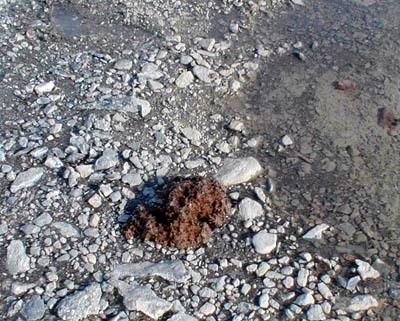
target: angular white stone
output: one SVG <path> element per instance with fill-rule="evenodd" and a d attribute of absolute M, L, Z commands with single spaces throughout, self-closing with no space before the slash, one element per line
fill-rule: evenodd
<path fill-rule="evenodd" d="M 322 233 L 328 229 L 329 229 L 329 226 L 326 224 L 321 224 L 314 227 L 305 234 L 304 234 L 302 238 L 305 239 L 322 239 Z"/>
<path fill-rule="evenodd" d="M 277 241 L 277 235 L 275 234 L 269 233 L 265 230 L 263 230 L 254 235 L 252 239 L 252 242 L 257 253 L 262 254 L 268 254 L 272 252 L 276 247 Z"/>
<path fill-rule="evenodd" d="M 173 305 L 172 303 L 160 298 L 150 289 L 146 287 L 138 285 L 130 285 L 122 281 L 114 280 L 110 282 L 118 288 L 119 293 L 123 298 L 123 303 L 126 308 L 130 311 L 138 311 L 144 314 L 153 319 L 157 320 L 163 316 L 166 312 L 170 311 Z"/>
<path fill-rule="evenodd" d="M 12 240 L 7 248 L 7 260 L 6 262 L 7 268 L 10 274 L 13 275 L 20 273 L 24 273 L 30 269 L 30 259 L 26 254 L 24 245 L 22 241 L 18 240 Z"/>
<path fill-rule="evenodd" d="M 270 298 L 268 294 L 266 293 L 262 294 L 258 299 L 258 303 L 260 307 L 265 309 L 269 307 L 269 302 Z"/>
<path fill-rule="evenodd" d="M 282 145 L 287 146 L 291 145 L 293 144 L 293 140 L 289 137 L 291 136 L 286 135 L 284 136 L 283 136 L 281 141 L 282 143 Z"/>
<path fill-rule="evenodd" d="M 263 169 L 259 163 L 255 158 L 251 157 L 235 159 L 226 159 L 222 167 L 218 171 L 214 177 L 223 184 L 227 186 L 232 185 L 243 183 L 247 182 L 253 179 L 262 173 Z"/>
<path fill-rule="evenodd" d="M 60 318 L 65 321 L 76 321 L 84 319 L 90 315 L 99 314 L 100 305 L 99 305 L 102 294 L 101 286 L 97 283 L 93 283 L 81 291 L 77 291 L 73 294 L 69 295 L 61 300 L 57 307 L 57 313 Z"/>
<path fill-rule="evenodd" d="M 238 215 L 241 220 L 247 221 L 251 221 L 258 217 L 263 217 L 264 213 L 262 206 L 257 202 L 249 198 L 245 198 L 240 202 Z"/>
<path fill-rule="evenodd" d="M 175 84 L 180 88 L 184 88 L 186 87 L 193 82 L 194 78 L 194 77 L 191 71 L 186 71 L 182 73 L 181 73 L 175 81 Z"/>
<path fill-rule="evenodd" d="M 306 306 L 311 305 L 315 303 L 315 301 L 313 297 L 310 293 L 306 293 L 304 294 L 300 294 L 302 295 L 298 296 L 294 302 L 294 304 L 296 304 L 300 306 Z"/>
<path fill-rule="evenodd" d="M 214 71 L 205 67 L 201 66 L 195 66 L 193 69 L 193 74 L 202 81 L 206 83 L 210 83 L 214 80 L 218 78 L 218 74 Z"/>
<path fill-rule="evenodd" d="M 182 312 L 180 312 L 167 319 L 167 321 L 198 321 L 198 319 Z"/>
<path fill-rule="evenodd" d="M 186 269 L 183 263 L 179 259 L 174 261 L 169 261 L 158 263 L 154 263 L 145 261 L 139 263 L 116 265 L 111 275 L 111 279 L 122 279 L 126 277 L 144 278 L 151 277 L 159 277 L 171 282 L 176 282 L 181 283 L 186 281 L 190 278 L 190 274 Z"/>
<path fill-rule="evenodd" d="M 133 62 L 131 60 L 127 59 L 124 59 L 117 61 L 114 66 L 115 69 L 120 70 L 130 70 L 132 68 Z"/>
<path fill-rule="evenodd" d="M 203 314 L 204 315 L 210 315 L 214 313 L 216 309 L 216 307 L 212 304 L 208 302 L 206 302 L 202 307 L 201 305 L 199 312 Z"/>
<path fill-rule="evenodd" d="M 358 295 L 351 299 L 347 307 L 347 311 L 352 313 L 353 312 L 364 311 L 373 308 L 378 307 L 378 301 L 371 295 Z"/>
<path fill-rule="evenodd" d="M 316 304 L 318 305 L 313 305 L 308 308 L 306 315 L 307 315 L 307 319 L 311 321 L 315 321 L 326 320 L 326 317 L 321 306 L 321 305 Z"/>
<path fill-rule="evenodd" d="M 301 268 L 298 273 L 297 279 L 296 279 L 298 286 L 303 287 L 305 287 L 307 285 L 309 274 L 310 276 L 310 271 L 308 270 L 309 269 Z"/>
<path fill-rule="evenodd" d="M 53 81 L 49 81 L 49 82 L 42 83 L 35 86 L 35 91 L 39 96 L 52 91 L 54 89 L 55 85 Z"/>
<path fill-rule="evenodd" d="M 58 221 L 53 223 L 52 226 L 58 229 L 61 235 L 67 238 L 72 237 L 74 237 L 79 238 L 81 235 L 79 229 L 73 225 L 65 222 Z"/>
<path fill-rule="evenodd" d="M 41 179 L 44 173 L 44 172 L 43 168 L 38 167 L 40 168 L 31 168 L 25 171 L 18 174 L 16 178 L 12 184 L 9 190 L 13 193 L 17 193 L 20 189 L 31 187 L 38 183 Z"/>
<path fill-rule="evenodd" d="M 368 263 L 364 261 L 357 259 L 356 258 L 355 262 L 357 265 L 357 271 L 363 280 L 370 279 L 375 279 L 380 277 L 380 273 L 376 270 Z"/>
<path fill-rule="evenodd" d="M 332 292 L 331 291 L 325 283 L 321 282 L 319 283 L 318 284 L 318 290 L 323 297 L 327 300 L 331 300 L 333 296 Z"/>

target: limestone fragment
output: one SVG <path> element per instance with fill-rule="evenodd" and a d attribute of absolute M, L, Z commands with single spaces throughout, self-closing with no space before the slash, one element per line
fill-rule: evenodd
<path fill-rule="evenodd" d="M 14 181 L 11 186 L 10 189 L 12 193 L 17 193 L 20 189 L 31 187 L 37 184 L 41 179 L 44 173 L 44 172 L 43 168 L 37 167 L 39 168 L 31 168 L 23 172 L 19 173 Z"/>
<path fill-rule="evenodd" d="M 26 272 L 30 269 L 30 260 L 25 251 L 25 247 L 22 241 L 18 240 L 12 240 L 7 248 L 7 268 L 10 274 L 13 275 Z"/>
<path fill-rule="evenodd" d="M 247 221 L 251 221 L 258 217 L 263 217 L 264 213 L 262 206 L 257 202 L 249 198 L 245 198 L 240 202 L 239 207 L 239 218 L 242 220 Z"/>
<path fill-rule="evenodd" d="M 350 300 L 348 305 L 347 307 L 347 311 L 352 312 L 350 313 L 355 312 L 364 311 L 373 308 L 378 307 L 378 301 L 371 295 L 357 295 Z"/>
<path fill-rule="evenodd" d="M 262 173 L 263 169 L 259 163 L 255 158 L 251 157 L 245 157 L 247 158 L 231 159 L 225 159 L 223 166 L 219 170 L 214 177 L 223 184 L 227 186 L 234 185 L 247 182 L 253 179 Z"/>
<path fill-rule="evenodd" d="M 269 233 L 265 230 L 259 232 L 253 236 L 252 242 L 257 253 L 262 254 L 268 254 L 272 252 L 276 247 L 277 241 L 277 235 L 275 234 Z"/>
<path fill-rule="evenodd" d="M 305 234 L 303 236 L 304 239 L 322 239 L 322 233 L 328 229 L 329 229 L 329 226 L 326 224 L 321 224 L 316 226 L 310 230 Z"/>

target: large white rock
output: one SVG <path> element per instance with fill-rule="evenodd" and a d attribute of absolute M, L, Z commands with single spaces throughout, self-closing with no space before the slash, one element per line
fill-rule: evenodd
<path fill-rule="evenodd" d="M 347 307 L 347 311 L 352 312 L 350 313 L 355 312 L 364 311 L 373 308 L 378 307 L 378 301 L 371 295 L 357 295 L 349 301 L 349 303 Z"/>
<path fill-rule="evenodd" d="M 25 272 L 29 270 L 30 266 L 30 259 L 26 254 L 24 245 L 22 241 L 18 240 L 12 240 L 7 249 L 7 260 L 6 262 L 8 271 L 12 275 Z"/>
<path fill-rule="evenodd" d="M 215 179 L 216 179 L 226 186 L 238 184 L 247 182 L 253 179 L 262 173 L 263 169 L 259 163 L 255 158 L 251 157 L 245 157 L 247 158 L 233 159 L 226 159 L 223 165 L 215 175 Z"/>
<path fill-rule="evenodd" d="M 303 235 L 303 239 L 322 239 L 322 233 L 328 229 L 329 229 L 329 226 L 326 224 L 321 224 L 314 227 L 305 234 Z"/>
<path fill-rule="evenodd" d="M 10 189 L 12 193 L 17 193 L 20 189 L 31 187 L 37 184 L 41 179 L 44 174 L 44 172 L 43 168 L 37 167 L 39 168 L 31 168 L 23 172 L 19 173 L 14 181 L 11 186 Z"/>
<path fill-rule="evenodd" d="M 272 252 L 276 247 L 277 243 L 277 234 L 268 233 L 266 230 L 263 230 L 254 235 L 252 241 L 254 247 L 257 253 L 262 254 L 268 254 Z"/>
<path fill-rule="evenodd" d="M 245 198 L 240 202 L 239 207 L 239 218 L 242 220 L 247 221 L 251 221 L 258 217 L 262 217 L 264 214 L 263 207 L 257 202 L 249 198 Z"/>
<path fill-rule="evenodd" d="M 380 277 L 380 273 L 376 270 L 368 263 L 364 261 L 357 259 L 356 258 L 355 262 L 357 265 L 357 271 L 363 280 L 370 279 L 375 279 Z"/>

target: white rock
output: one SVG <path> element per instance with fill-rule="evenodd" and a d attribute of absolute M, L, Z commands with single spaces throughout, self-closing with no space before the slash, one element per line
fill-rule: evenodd
<path fill-rule="evenodd" d="M 327 300 L 331 300 L 333 296 L 332 292 L 330 290 L 326 284 L 321 282 L 322 283 L 318 283 L 318 290 L 323 297 Z"/>
<path fill-rule="evenodd" d="M 363 280 L 370 279 L 375 279 L 380 277 L 380 273 L 376 270 L 368 263 L 364 261 L 357 259 L 356 258 L 355 263 L 358 265 L 357 270 L 359 274 Z"/>
<path fill-rule="evenodd" d="M 206 83 L 210 83 L 214 80 L 218 78 L 218 74 L 214 71 L 205 67 L 201 66 L 195 66 L 193 69 L 193 74 L 202 81 Z"/>
<path fill-rule="evenodd" d="M 353 312 L 364 311 L 373 308 L 378 307 L 378 301 L 371 295 L 358 295 L 351 299 L 347 307 L 347 311 L 352 313 Z"/>
<path fill-rule="evenodd" d="M 311 306 L 310 306 L 306 313 L 307 317 L 307 319 L 311 321 L 315 321 L 326 320 L 326 317 L 321 306 L 322 305 L 313 305 Z"/>
<path fill-rule="evenodd" d="M 262 254 L 268 254 L 272 252 L 276 247 L 277 243 L 277 235 L 275 234 L 269 233 L 265 230 L 263 230 L 254 235 L 252 239 L 252 242 L 257 253 Z"/>
<path fill-rule="evenodd" d="M 321 224 L 314 227 L 305 234 L 303 235 L 303 239 L 322 239 L 322 233 L 328 229 L 329 229 L 329 226 L 326 224 Z"/>
<path fill-rule="evenodd" d="M 304 293 L 306 294 L 300 294 L 302 295 L 298 296 L 294 302 L 294 304 L 296 304 L 300 306 L 306 306 L 311 305 L 315 303 L 315 300 L 313 296 L 309 293 Z"/>
<path fill-rule="evenodd" d="M 308 269 L 302 268 L 301 268 L 298 273 L 297 279 L 296 279 L 298 286 L 302 287 L 306 287 L 308 280 L 309 274 L 310 276 L 310 271 Z"/>
<path fill-rule="evenodd" d="M 175 81 L 176 86 L 180 88 L 184 88 L 186 87 L 193 82 L 194 78 L 194 77 L 191 71 L 184 71 L 186 72 L 181 73 Z"/>
<path fill-rule="evenodd" d="M 53 81 L 49 81 L 49 82 L 42 83 L 35 86 L 35 91 L 39 96 L 52 91 L 54 89 L 55 85 Z"/>
<path fill-rule="evenodd" d="M 260 307 L 265 309 L 269 307 L 269 302 L 270 298 L 268 294 L 266 293 L 262 294 L 258 299 L 258 303 Z"/>
<path fill-rule="evenodd" d="M 284 136 L 283 136 L 281 141 L 282 143 L 282 145 L 287 146 L 292 145 L 293 143 L 293 141 L 290 136 L 286 135 Z"/>
<path fill-rule="evenodd" d="M 182 312 L 180 312 L 167 319 L 167 321 L 198 321 L 198 319 Z"/>
<path fill-rule="evenodd" d="M 234 131 L 238 131 L 239 132 L 243 131 L 244 127 L 244 123 L 240 121 L 236 120 L 232 120 L 229 125 L 228 128 Z"/>
<path fill-rule="evenodd" d="M 30 259 L 26 254 L 24 245 L 22 241 L 18 240 L 12 240 L 7 248 L 7 258 L 6 265 L 8 270 L 11 275 L 15 275 L 15 274 L 27 272 L 30 268 Z"/>
<path fill-rule="evenodd" d="M 32 187 L 40 181 L 44 173 L 44 172 L 43 168 L 38 167 L 40 168 L 31 168 L 23 172 L 19 173 L 14 181 L 11 186 L 10 189 L 12 193 L 16 193 L 20 190 L 24 188 Z"/>
<path fill-rule="evenodd" d="M 216 307 L 212 304 L 208 302 L 206 302 L 202 307 L 201 305 L 199 312 L 203 314 L 204 315 L 210 315 L 214 313 L 216 309 Z"/>
<path fill-rule="evenodd" d="M 263 169 L 259 163 L 255 158 L 251 157 L 235 159 L 225 159 L 223 166 L 219 170 L 215 176 L 216 179 L 226 186 L 238 184 L 250 181 L 251 180 L 259 175 L 263 172 Z"/>
<path fill-rule="evenodd" d="M 181 131 L 184 136 L 191 141 L 192 144 L 196 145 L 200 142 L 201 138 L 201 133 L 197 130 L 193 128 L 187 127 L 186 128 L 182 128 Z"/>
<path fill-rule="evenodd" d="M 124 59 L 117 61 L 114 66 L 115 69 L 120 70 L 130 70 L 132 68 L 133 62 L 131 60 L 127 59 Z"/>
<path fill-rule="evenodd" d="M 101 206 L 102 202 L 102 200 L 100 196 L 96 193 L 94 193 L 89 199 L 88 201 L 89 205 L 93 207 L 93 208 L 97 208 Z"/>
<path fill-rule="evenodd" d="M 305 4 L 303 0 L 291 0 L 292 3 L 296 5 L 306 6 L 305 5 Z"/>
<path fill-rule="evenodd" d="M 262 206 L 257 202 L 249 198 L 245 198 L 240 202 L 238 215 L 241 220 L 247 221 L 251 221 L 258 217 L 263 217 L 264 213 Z"/>

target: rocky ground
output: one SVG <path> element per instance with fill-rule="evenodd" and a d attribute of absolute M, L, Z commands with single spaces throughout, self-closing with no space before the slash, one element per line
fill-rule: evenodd
<path fill-rule="evenodd" d="M 400 30 L 400 5 L 395 1 L 354 0 L 180 1 L 47 1 L 1 0 L 0 5 L 0 49 L 0 193 L 0 318 L 4 320 L 165 320 L 396 320 L 400 310 L 400 172 Z M 150 206 L 162 202 L 165 189 L 176 177 L 213 177 L 225 185 L 232 206 L 228 221 L 213 231 L 208 243 L 183 250 L 134 237 L 126 241 L 122 230 L 139 205 Z"/>

